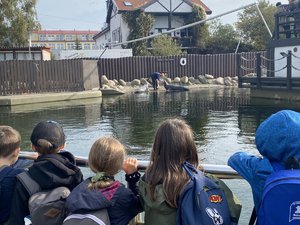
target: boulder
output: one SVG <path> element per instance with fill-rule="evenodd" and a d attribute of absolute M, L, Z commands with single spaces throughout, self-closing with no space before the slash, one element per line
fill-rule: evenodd
<path fill-rule="evenodd" d="M 140 80 L 140 84 L 143 85 L 148 85 L 149 84 L 147 80 L 145 78 L 141 78 Z"/>
<path fill-rule="evenodd" d="M 208 79 L 214 79 L 214 76 L 213 75 L 205 74 L 205 78 Z"/>
<path fill-rule="evenodd" d="M 204 77 L 206 76 L 200 75 L 198 77 L 199 81 L 203 84 L 208 84 L 208 80 Z"/>
<path fill-rule="evenodd" d="M 224 79 L 225 78 L 219 77 L 215 79 L 214 83 L 218 85 L 224 85 Z"/>
<path fill-rule="evenodd" d="M 139 86 L 141 84 L 140 80 L 136 79 L 134 79 L 131 83 L 130 85 L 133 86 Z"/>
<path fill-rule="evenodd" d="M 189 80 L 190 79 L 186 76 L 182 76 L 184 77 L 181 77 L 180 82 L 183 84 L 187 84 Z"/>
<path fill-rule="evenodd" d="M 107 77 L 105 76 L 107 75 L 102 75 L 101 78 L 101 84 L 104 85 L 108 84 L 108 80 L 109 81 Z"/>
<path fill-rule="evenodd" d="M 181 81 L 179 77 L 175 77 L 173 82 L 176 83 L 180 83 Z"/>
<path fill-rule="evenodd" d="M 126 82 L 122 79 L 121 80 L 120 78 L 119 83 L 121 86 L 126 86 Z"/>

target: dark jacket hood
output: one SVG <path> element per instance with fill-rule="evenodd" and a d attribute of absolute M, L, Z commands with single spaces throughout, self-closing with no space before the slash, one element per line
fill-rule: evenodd
<path fill-rule="evenodd" d="M 300 113 L 290 110 L 282 110 L 272 115 L 263 122 L 257 129 L 256 134 L 255 140 L 257 148 L 261 155 L 268 158 L 271 162 L 273 161 L 278 162 L 282 164 L 290 157 L 294 157 L 300 160 Z"/>
<path fill-rule="evenodd" d="M 57 154 L 50 154 L 42 155 L 37 158 L 29 169 L 29 174 L 34 178 L 39 179 L 35 181 L 37 181 L 43 189 L 52 189 L 58 186 L 65 186 L 71 189 L 71 190 L 81 182 L 83 176 L 79 168 L 75 164 L 75 157 L 70 153 L 65 151 Z"/>
<path fill-rule="evenodd" d="M 78 212 L 82 212 L 89 211 L 98 210 L 109 207 L 111 204 L 101 192 L 100 190 L 96 190 L 96 189 L 92 190 L 88 189 L 87 186 L 90 181 L 90 177 L 76 187 L 67 198 L 66 205 L 68 209 L 71 213 Z"/>

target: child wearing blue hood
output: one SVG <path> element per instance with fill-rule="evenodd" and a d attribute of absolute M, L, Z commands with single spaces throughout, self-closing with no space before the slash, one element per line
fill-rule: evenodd
<path fill-rule="evenodd" d="M 272 115 L 263 122 L 257 129 L 255 139 L 256 146 L 261 156 L 250 155 L 244 152 L 237 152 L 230 157 L 228 161 L 228 165 L 238 172 L 250 185 L 252 189 L 253 196 L 256 212 L 258 212 L 262 197 L 265 182 L 268 176 L 274 171 L 284 169 L 289 159 L 293 157 L 298 160 L 300 159 L 300 113 L 290 110 L 282 110 Z"/>

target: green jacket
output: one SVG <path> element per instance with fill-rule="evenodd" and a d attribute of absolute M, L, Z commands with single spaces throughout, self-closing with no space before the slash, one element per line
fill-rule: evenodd
<path fill-rule="evenodd" d="M 139 185 L 139 192 L 141 197 L 141 201 L 145 212 L 145 225 L 175 225 L 176 223 L 176 208 L 169 206 L 165 200 L 165 197 L 163 191 L 162 185 L 157 185 L 156 188 L 155 192 L 156 200 L 154 201 L 153 202 L 150 198 L 149 189 L 147 183 L 141 179 L 140 178 Z"/>

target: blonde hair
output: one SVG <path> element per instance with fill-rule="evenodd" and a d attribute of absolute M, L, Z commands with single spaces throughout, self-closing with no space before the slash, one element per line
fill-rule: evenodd
<path fill-rule="evenodd" d="M 187 161 L 197 167 L 198 165 L 198 156 L 193 133 L 191 128 L 183 119 L 174 118 L 162 122 L 156 133 L 154 142 L 151 154 L 150 163 L 145 173 L 146 181 L 149 185 L 150 198 L 155 201 L 155 189 L 157 185 L 162 184 L 167 203 L 173 207 L 177 207 L 177 200 L 182 190 L 189 180 L 189 178 L 182 168 L 182 162 Z"/>
<path fill-rule="evenodd" d="M 6 157 L 12 154 L 16 149 L 20 148 L 21 138 L 21 137 L 18 131 L 13 128 L 9 126 L 0 126 L 0 157 Z"/>
<path fill-rule="evenodd" d="M 112 137 L 101 137 L 93 144 L 89 153 L 88 162 L 89 166 L 94 173 L 103 173 L 110 179 L 100 180 L 95 182 L 91 182 L 87 187 L 91 189 L 95 189 L 104 188 L 109 186 L 114 182 L 113 176 L 121 170 L 125 156 L 125 149 L 123 145 L 116 139 Z"/>

